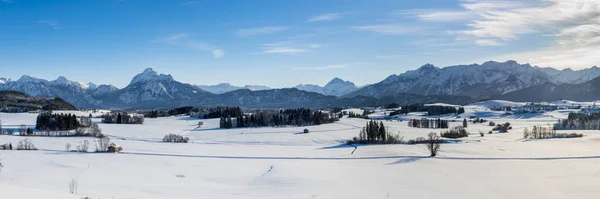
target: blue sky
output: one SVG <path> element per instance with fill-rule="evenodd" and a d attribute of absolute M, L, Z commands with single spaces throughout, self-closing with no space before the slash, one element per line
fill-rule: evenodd
<path fill-rule="evenodd" d="M 600 25 L 598 1 L 557 0 L 523 1 L 430 0 L 416 1 L 382 0 L 364 1 L 332 0 L 262 0 L 258 1 L 210 0 L 187 1 L 165 0 L 104 0 L 92 1 L 0 0 L 0 77 L 17 79 L 24 74 L 47 79 L 54 79 L 61 75 L 77 81 L 126 86 L 134 75 L 149 67 L 159 72 L 171 74 L 179 81 L 195 84 L 213 84 L 228 82 L 237 85 L 254 84 L 275 87 L 288 87 L 303 83 L 323 85 L 335 76 L 352 81 L 359 85 L 377 82 L 392 74 L 402 73 L 428 63 L 438 66 L 478 63 L 488 60 L 504 61 L 509 59 L 546 67 L 566 68 L 584 68 L 594 66 L 599 59 Z"/>

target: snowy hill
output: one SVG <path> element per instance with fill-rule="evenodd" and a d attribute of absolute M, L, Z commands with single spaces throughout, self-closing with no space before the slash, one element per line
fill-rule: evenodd
<path fill-rule="evenodd" d="M 348 81 L 345 81 L 341 79 L 336 77 L 329 82 L 323 87 L 317 85 L 309 84 L 301 84 L 294 87 L 295 88 L 306 91 L 310 92 L 314 92 L 326 95 L 335 96 L 341 96 L 349 93 L 354 91 L 358 89 L 356 85 L 352 82 Z"/>
<path fill-rule="evenodd" d="M 528 64 L 520 64 L 514 61 L 498 62 L 489 61 L 482 64 L 461 65 L 439 68 L 429 64 L 424 65 L 416 70 L 408 71 L 398 75 L 392 75 L 380 82 L 372 85 L 366 86 L 343 97 L 351 97 L 360 95 L 380 97 L 397 93 L 409 93 L 425 95 L 463 95 L 472 97 L 476 99 L 483 99 L 534 86 L 549 82 L 552 83 L 576 83 L 584 79 L 594 78 L 600 75 L 600 71 L 595 67 L 588 70 L 582 70 L 578 71 L 566 70 L 560 71 L 553 69 L 534 67 Z"/>

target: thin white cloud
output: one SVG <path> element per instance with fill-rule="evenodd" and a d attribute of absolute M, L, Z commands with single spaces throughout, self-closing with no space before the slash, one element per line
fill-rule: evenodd
<path fill-rule="evenodd" d="M 185 33 L 177 33 L 179 34 L 174 34 L 166 36 L 167 37 L 158 38 L 154 40 L 153 41 L 153 42 L 158 43 L 166 43 L 173 44 L 189 36 Z"/>
<path fill-rule="evenodd" d="M 323 14 L 315 16 L 314 16 L 308 19 L 308 22 L 328 21 L 332 20 L 339 19 L 343 16 L 342 15 L 338 13 L 325 13 L 327 14 Z"/>
<path fill-rule="evenodd" d="M 201 51 L 210 51 L 212 54 L 214 58 L 218 59 L 224 57 L 225 54 L 223 50 L 213 46 L 200 42 L 188 39 L 189 35 L 185 33 L 177 33 L 179 34 L 174 34 L 163 37 L 157 38 L 151 41 L 154 43 L 162 43 L 166 44 L 182 46 L 188 48 Z"/>
<path fill-rule="evenodd" d="M 476 45 L 481 46 L 500 46 L 504 44 L 495 40 L 487 39 L 479 39 L 475 41 Z"/>
<path fill-rule="evenodd" d="M 188 1 L 184 2 L 182 2 L 179 4 L 183 6 L 195 4 L 199 2 L 197 1 Z"/>
<path fill-rule="evenodd" d="M 322 70 L 335 69 L 346 68 L 349 66 L 345 64 L 341 64 L 339 65 L 328 65 L 324 66 L 308 67 L 300 67 L 292 68 L 292 70 L 300 71 L 307 70 Z"/>
<path fill-rule="evenodd" d="M 268 27 L 249 28 L 245 29 L 241 29 L 237 30 L 236 34 L 243 37 L 256 35 L 263 34 L 270 34 L 286 30 L 288 29 L 288 27 L 282 26 L 266 26 Z"/>
<path fill-rule="evenodd" d="M 413 16 L 419 19 L 424 21 L 441 22 L 451 22 L 462 21 L 472 19 L 477 16 L 473 13 L 462 11 L 439 10 L 419 9 L 413 10 L 404 10 L 396 12 L 396 14 L 408 16 Z"/>
<path fill-rule="evenodd" d="M 388 60 L 402 60 L 407 58 L 410 56 L 403 54 L 391 54 L 389 55 L 377 55 L 376 57 L 377 59 Z"/>
<path fill-rule="evenodd" d="M 49 26 L 54 29 L 57 30 L 57 29 L 61 29 L 61 25 L 59 21 L 57 20 L 41 20 L 39 21 L 38 22 L 38 23 Z M 5 2 L 10 2 L 8 1 L 7 1 Z"/>
<path fill-rule="evenodd" d="M 281 42 L 265 44 L 262 44 L 261 49 L 262 47 L 262 52 L 252 53 L 253 54 L 273 54 L 294 55 L 309 52 L 313 49 L 318 49 L 322 47 L 324 45 L 320 44 L 298 44 L 292 41 L 283 41 Z"/>
<path fill-rule="evenodd" d="M 363 26 L 353 27 L 353 29 L 363 31 L 367 31 L 374 32 L 382 34 L 397 35 L 401 35 L 410 34 L 421 31 L 425 30 L 425 28 L 421 27 L 416 27 L 407 25 L 397 24 L 381 24 L 379 25 L 373 25 Z"/>

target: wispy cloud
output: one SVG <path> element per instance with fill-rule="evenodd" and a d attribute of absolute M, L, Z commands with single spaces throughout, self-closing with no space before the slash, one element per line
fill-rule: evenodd
<path fill-rule="evenodd" d="M 339 65 L 329 65 L 323 66 L 305 67 L 300 67 L 292 68 L 292 70 L 300 71 L 307 70 L 322 70 L 337 69 L 350 67 L 349 66 L 345 64 L 341 64 Z"/>
<path fill-rule="evenodd" d="M 405 54 L 391 54 L 389 55 L 377 55 L 376 57 L 377 59 L 388 60 L 400 60 L 408 58 L 409 56 Z"/>
<path fill-rule="evenodd" d="M 59 21 L 57 20 L 42 20 L 38 21 L 38 23 L 49 26 L 50 27 L 56 30 L 61 28 L 61 25 Z M 8 1 L 7 1 L 5 2 L 10 2 Z"/>
<path fill-rule="evenodd" d="M 174 44 L 179 41 L 189 36 L 185 33 L 177 33 L 179 34 L 175 34 L 169 35 L 165 37 L 158 38 L 154 40 L 153 41 L 153 42 L 158 43 L 163 43 Z"/>
<path fill-rule="evenodd" d="M 568 67 L 579 68 L 597 65 L 600 58 L 600 2 L 579 0 L 568 1 L 560 0 L 539 0 L 531 4 L 523 4 L 491 2 L 482 3 L 478 2 L 472 3 L 467 3 L 463 5 L 466 9 L 480 13 L 480 17 L 467 24 L 469 28 L 457 33 L 473 37 L 476 43 L 481 40 L 493 40 L 507 42 L 517 40 L 526 35 L 535 35 L 549 38 L 552 42 L 548 46 L 528 52 L 515 53 L 503 57 L 531 63 L 536 65 L 554 67 Z M 500 3 L 505 9 L 498 9 Z M 490 12 L 485 9 L 496 9 Z"/>
<path fill-rule="evenodd" d="M 309 52 L 313 49 L 317 49 L 322 47 L 324 45 L 320 44 L 298 44 L 292 41 L 283 41 L 281 42 L 265 44 L 262 44 L 261 49 L 262 47 L 262 52 L 252 53 L 253 54 L 274 54 L 293 55 L 302 53 Z"/>
<path fill-rule="evenodd" d="M 196 50 L 203 51 L 209 51 L 212 53 L 213 57 L 217 59 L 220 58 L 224 57 L 225 53 L 223 50 L 213 46 L 200 42 L 189 39 L 189 35 L 185 33 L 177 33 L 179 34 L 174 34 L 163 37 L 161 37 L 157 38 L 151 41 L 154 43 L 161 43 L 180 46 Z"/>
<path fill-rule="evenodd" d="M 328 21 L 332 20 L 339 19 L 343 16 L 342 15 L 338 13 L 325 13 L 327 14 L 323 14 L 315 16 L 314 16 L 308 19 L 308 22 Z"/>
<path fill-rule="evenodd" d="M 197 1 L 188 1 L 184 2 L 182 2 L 179 4 L 183 6 L 195 4 L 199 2 Z"/>
<path fill-rule="evenodd" d="M 244 29 L 240 29 L 236 32 L 238 36 L 242 36 L 243 37 L 256 35 L 263 34 L 270 34 L 286 30 L 290 27 L 280 26 L 268 26 L 266 27 L 248 28 Z"/>
<path fill-rule="evenodd" d="M 481 46 L 500 46 L 504 44 L 500 42 L 495 40 L 489 39 L 478 39 L 475 41 L 476 45 Z"/>
<path fill-rule="evenodd" d="M 353 29 L 363 31 L 367 31 L 374 32 L 382 34 L 397 35 L 401 35 L 410 34 L 423 31 L 427 29 L 423 27 L 417 27 L 409 25 L 397 24 L 380 24 L 378 25 L 372 25 L 353 27 Z"/>
<path fill-rule="evenodd" d="M 472 19 L 477 16 L 474 13 L 462 11 L 439 10 L 421 9 L 414 9 L 412 10 L 404 10 L 396 12 L 395 14 L 415 17 L 419 19 L 424 21 L 441 22 L 452 22 L 461 21 L 465 20 Z"/>

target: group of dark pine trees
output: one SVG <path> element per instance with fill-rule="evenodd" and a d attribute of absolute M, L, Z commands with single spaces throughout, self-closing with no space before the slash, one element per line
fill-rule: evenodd
<path fill-rule="evenodd" d="M 73 130 L 81 126 L 80 125 L 76 115 L 70 114 L 57 114 L 49 112 L 43 112 L 37 116 L 36 125 L 36 129 L 39 130 L 60 131 L 64 131 Z"/>
<path fill-rule="evenodd" d="M 448 120 L 436 119 L 429 119 L 423 118 L 421 119 L 411 119 L 408 121 L 408 125 L 409 127 L 422 128 L 438 128 L 445 129 L 449 128 L 449 122 Z"/>
<path fill-rule="evenodd" d="M 103 118 L 102 121 L 104 123 L 129 124 L 143 124 L 144 120 L 144 116 L 135 115 L 131 115 L 127 113 L 123 113 L 120 112 L 116 113 L 108 113 L 101 116 Z"/>
<path fill-rule="evenodd" d="M 254 127 L 277 126 L 306 126 L 317 125 L 334 122 L 338 120 L 335 114 L 331 115 L 321 111 L 302 108 L 297 109 L 288 109 L 277 111 L 264 110 L 255 112 L 247 115 L 242 112 L 240 115 L 234 116 L 225 116 L 221 117 L 220 124 L 220 128 L 235 128 Z"/>
<path fill-rule="evenodd" d="M 464 113 L 464 108 L 460 107 L 457 109 L 453 107 L 449 106 L 426 106 L 423 104 L 411 104 L 413 105 L 408 105 L 402 106 L 400 110 L 390 113 L 390 116 L 401 114 L 405 114 L 413 112 L 426 112 L 431 116 L 437 115 L 454 114 L 460 114 Z"/>
<path fill-rule="evenodd" d="M 593 113 L 589 114 L 579 113 L 570 113 L 567 119 L 559 119 L 558 122 L 554 126 L 555 129 L 570 129 L 591 130 L 600 130 L 600 113 Z"/>

